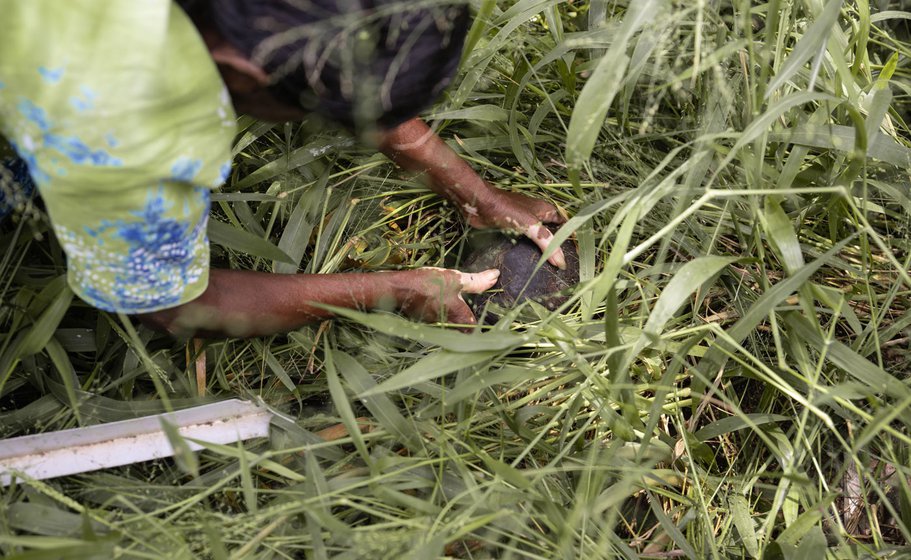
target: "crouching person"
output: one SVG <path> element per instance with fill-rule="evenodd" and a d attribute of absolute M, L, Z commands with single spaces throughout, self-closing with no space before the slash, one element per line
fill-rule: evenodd
<path fill-rule="evenodd" d="M 304 3 L 281 0 L 222 0 L 119 2 L 32 0 L 0 0 L 7 30 L 0 44 L 0 132 L 15 148 L 41 194 L 55 233 L 67 255 L 68 282 L 77 295 L 98 309 L 135 315 L 149 326 L 181 336 L 257 336 L 286 331 L 332 315 L 321 306 L 397 310 L 416 320 L 471 325 L 476 321 L 461 294 L 485 291 L 497 281 L 497 270 L 473 274 L 434 268 L 364 274 L 286 275 L 210 268 L 206 232 L 210 190 L 221 186 L 229 172 L 236 111 L 272 121 L 300 120 L 313 111 L 347 126 L 407 171 L 423 174 L 430 189 L 453 202 L 472 227 L 505 229 L 528 236 L 544 250 L 553 237 L 543 224 L 561 222 L 556 209 L 546 202 L 498 190 L 486 183 L 424 123 L 415 117 L 444 90 L 456 71 L 469 22 L 467 5 L 446 2 L 434 5 L 384 0 L 314 0 Z M 553 265 L 564 265 L 559 249 L 550 257 Z"/>

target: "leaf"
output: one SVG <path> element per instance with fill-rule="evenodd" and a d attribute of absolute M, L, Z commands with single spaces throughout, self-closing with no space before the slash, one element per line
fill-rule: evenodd
<path fill-rule="evenodd" d="M 480 351 L 468 354 L 446 350 L 441 350 L 426 357 L 359 396 L 364 397 L 384 392 L 398 390 L 441 377 L 464 368 L 470 368 L 487 361 L 499 354 L 499 351 Z"/>
<path fill-rule="evenodd" d="M 748 555 L 753 558 L 759 558 L 759 553 L 758 538 L 754 524 L 750 514 L 750 509 L 748 501 L 744 496 L 735 494 L 728 497 L 728 503 L 735 526 Z"/>
<path fill-rule="evenodd" d="M 911 20 L 911 12 L 906 11 L 886 10 L 872 15 L 870 19 L 871 23 L 877 23 L 891 19 L 902 19 Z"/>
<path fill-rule="evenodd" d="M 232 149 L 232 156 L 235 156 L 251 144 L 266 134 L 270 130 L 276 126 L 276 123 L 261 121 L 253 121 L 249 127 L 237 139 Z"/>
<path fill-rule="evenodd" d="M 481 4 L 476 13 L 470 30 L 466 37 L 464 47 L 464 52 L 469 53 L 474 52 L 476 46 L 486 31 L 489 27 L 489 20 L 493 11 L 496 6 L 496 0 L 482 0 Z M 467 61 L 468 57 L 463 57 L 463 64 Z"/>
<path fill-rule="evenodd" d="M 60 276 L 46 285 L 45 291 L 57 290 L 57 294 L 43 310 L 38 318 L 32 326 L 19 332 L 9 345 L 0 354 L 0 396 L 5 394 L 4 388 L 20 359 L 39 352 L 46 347 L 56 331 L 63 317 L 71 305 L 73 293 L 66 283 L 65 276 Z M 0 350 L 5 342 L 0 338 Z"/>
<path fill-rule="evenodd" d="M 842 0 L 829 0 L 818 19 L 807 29 L 766 89 L 766 98 L 770 97 L 775 91 L 794 76 L 813 56 L 818 54 L 825 44 L 831 32 L 839 17 Z"/>
<path fill-rule="evenodd" d="M 214 192 L 210 195 L 212 202 L 281 202 L 282 199 L 277 196 L 269 194 L 261 193 L 233 192 Z"/>
<path fill-rule="evenodd" d="M 280 476 L 285 477 L 292 481 L 299 482 L 306 480 L 304 476 L 270 459 L 266 459 L 245 449 L 239 439 L 237 445 L 233 445 L 218 444 L 192 438 L 187 438 L 187 440 L 207 450 L 244 462 L 252 467 L 254 465 L 258 468 L 271 471 Z"/>
<path fill-rule="evenodd" d="M 542 11 L 550 6 L 558 3 L 558 1 L 552 0 L 521 0 L 512 5 L 495 20 L 495 25 L 512 24 L 516 27 L 534 15 Z"/>
<path fill-rule="evenodd" d="M 533 370 L 519 367 L 508 366 L 498 370 L 481 371 L 474 367 L 466 376 L 461 376 L 457 384 L 450 390 L 440 393 L 439 397 L 448 409 L 449 408 L 487 388 L 501 384 L 516 383 L 522 380 L 532 380 L 539 374 Z"/>
<path fill-rule="evenodd" d="M 583 308 L 585 318 L 589 319 L 593 314 L 595 309 L 607 296 L 610 291 L 615 289 L 616 282 L 624 263 L 624 258 L 640 217 L 640 207 L 639 203 L 634 203 L 631 208 L 623 207 L 628 210 L 616 235 L 609 256 L 595 283 L 590 301 Z M 571 220 L 557 233 L 558 237 L 565 228 L 570 225 Z"/>
<path fill-rule="evenodd" d="M 209 552 L 214 560 L 228 560 L 229 556 L 226 548 L 223 542 L 223 537 L 215 527 L 209 522 L 205 516 L 201 516 L 200 520 L 207 543 L 209 547 Z"/>
<path fill-rule="evenodd" d="M 664 531 L 683 552 L 687 558 L 698 558 L 699 556 L 688 540 L 673 521 L 660 506 L 661 501 L 650 492 L 646 492 L 649 496 L 648 505 Z"/>
<path fill-rule="evenodd" d="M 865 358 L 849 347 L 839 341 L 824 339 L 822 335 L 817 329 L 813 328 L 807 319 L 794 312 L 786 312 L 783 316 L 792 334 L 812 345 L 825 355 L 826 359 L 841 369 L 850 376 L 865 384 L 876 392 L 896 399 L 905 400 L 911 395 L 911 388 L 900 379 L 889 373 Z M 899 410 L 910 422 L 911 420 L 911 410 Z"/>
<path fill-rule="evenodd" d="M 629 359 L 633 358 L 659 336 L 666 324 L 700 287 L 724 268 L 740 259 L 734 257 L 707 256 L 698 258 L 688 262 L 681 267 L 662 292 L 657 303 L 650 314 L 642 335 L 629 353 Z"/>
<path fill-rule="evenodd" d="M 49 342 L 57 329 L 64 315 L 71 305 L 74 294 L 68 285 L 64 284 L 57 295 L 51 303 L 42 313 L 38 319 L 31 327 L 21 342 L 19 357 L 29 356 L 42 350 Z"/>
<path fill-rule="evenodd" d="M 486 332 L 476 331 L 470 334 L 461 333 L 451 329 L 441 328 L 413 322 L 394 315 L 382 313 L 366 313 L 332 306 L 320 305 L 319 307 L 329 310 L 334 314 L 354 321 L 385 334 L 401 337 L 428 345 L 435 345 L 451 351 L 469 353 L 491 351 L 500 351 L 515 348 L 533 340 L 532 334 L 519 335 L 511 333 L 490 331 Z"/>
<path fill-rule="evenodd" d="M 50 358 L 61 377 L 66 393 L 69 404 L 79 424 L 83 422 L 80 411 L 80 404 L 77 394 L 77 389 L 79 382 L 74 368 L 65 349 L 57 340 L 52 338 L 45 347 Z"/>
<path fill-rule="evenodd" d="M 341 374 L 354 394 L 359 398 L 381 426 L 390 433 L 395 435 L 403 442 L 414 442 L 416 430 L 413 421 L 409 420 L 402 415 L 398 407 L 384 394 L 370 394 L 377 385 L 366 369 L 349 354 L 337 350 L 333 352 L 333 357 Z"/>
<path fill-rule="evenodd" d="M 307 479 L 304 485 L 307 497 L 312 504 L 307 516 L 307 524 L 311 534 L 311 538 L 315 538 L 312 559 L 317 560 L 328 560 L 328 555 L 325 550 L 324 533 L 318 520 L 333 517 L 327 504 L 328 500 L 324 497 L 331 492 L 323 471 L 312 454 L 307 454 L 305 460 Z"/>
<path fill-rule="evenodd" d="M 799 516 L 797 520 L 783 531 L 777 538 L 777 542 L 786 545 L 794 545 L 802 539 L 815 528 L 822 519 L 824 513 L 835 499 L 835 495 L 829 495 L 820 502 L 808 508 L 804 513 Z M 821 556 L 815 556 L 811 558 L 818 558 L 825 557 L 824 552 Z"/>
<path fill-rule="evenodd" d="M 812 276 L 821 267 L 835 257 L 853 238 L 853 236 L 840 242 L 816 260 L 809 263 L 793 275 L 784 280 L 777 283 L 758 298 L 735 324 L 727 330 L 727 334 L 738 343 L 748 336 L 751 331 L 774 310 L 774 307 L 794 292 L 800 289 Z M 728 358 L 721 346 L 716 344 L 710 348 L 706 354 L 697 365 L 697 370 L 705 375 L 709 370 L 716 371 L 725 364 Z"/>
<path fill-rule="evenodd" d="M 869 156 L 869 144 L 871 139 L 878 133 L 891 106 L 893 97 L 891 89 L 888 86 L 888 82 L 881 81 L 877 81 L 870 95 L 864 97 L 864 103 L 867 114 L 865 125 L 865 130 L 868 141 L 867 153 Z"/>
<path fill-rule="evenodd" d="M 884 407 L 872 420 L 868 422 L 858 437 L 852 443 L 853 450 L 861 450 L 866 448 L 869 443 L 883 431 L 893 422 L 903 415 L 905 411 L 911 410 L 911 393 L 904 400 L 894 406 L 888 407 Z"/>
<path fill-rule="evenodd" d="M 247 511 L 254 515 L 258 509 L 257 495 L 253 480 L 248 454 L 244 448 L 242 442 L 239 438 L 236 444 L 237 453 L 239 464 L 239 471 L 241 483 L 241 488 Z"/>
<path fill-rule="evenodd" d="M 239 190 L 243 189 L 306 165 L 338 149 L 354 145 L 354 140 L 350 138 L 321 139 L 296 149 L 290 153 L 264 165 L 238 182 L 233 187 Z"/>
<path fill-rule="evenodd" d="M 268 347 L 264 347 L 263 353 L 266 364 L 269 368 L 278 378 L 288 391 L 296 394 L 297 388 L 295 384 L 286 371 L 274 356 Z"/>
<path fill-rule="evenodd" d="M 184 472 L 199 478 L 199 463 L 198 459 L 185 439 L 180 434 L 177 427 L 163 418 L 160 421 L 162 429 L 168 440 L 174 452 L 174 458 L 179 468 Z"/>
<path fill-rule="evenodd" d="M 583 163 L 591 154 L 609 109 L 625 78 L 625 72 L 630 60 L 626 52 L 630 39 L 642 26 L 655 19 L 656 15 L 664 10 L 666 3 L 658 0 L 641 0 L 630 4 L 620 32 L 584 86 L 575 105 L 567 132 L 566 158 L 567 164 L 574 172 L 574 183 L 578 183 L 578 173 Z"/>
<path fill-rule="evenodd" d="M 267 240 L 225 223 L 214 220 L 208 220 L 208 235 L 211 242 L 251 255 L 293 265 L 297 264 L 290 256 Z"/>
<path fill-rule="evenodd" d="M 513 486 L 524 491 L 533 492 L 534 490 L 532 482 L 521 470 L 498 459 L 492 456 L 483 449 L 476 448 L 471 451 L 480 458 L 491 472 Z"/>
<path fill-rule="evenodd" d="M 801 269 L 805 263 L 800 245 L 792 224 L 779 203 L 770 197 L 765 199 L 765 209 L 761 216 L 763 225 L 770 241 L 781 259 L 786 271 L 790 275 Z"/>
<path fill-rule="evenodd" d="M 842 100 L 827 94 L 810 92 L 795 92 L 779 100 L 771 106 L 759 117 L 752 121 L 740 135 L 736 143 L 718 167 L 715 173 L 716 176 L 735 158 L 740 150 L 767 132 L 774 122 L 791 109 L 815 101 L 828 101 L 837 105 L 842 104 Z"/>
<path fill-rule="evenodd" d="M 336 410 L 351 437 L 355 447 L 363 460 L 370 463 L 371 457 L 362 436 L 358 422 L 350 401 L 341 383 L 338 372 L 334 363 L 334 351 L 327 341 L 324 345 L 326 376 L 329 392 Z"/>
<path fill-rule="evenodd" d="M 429 118 L 441 120 L 471 120 L 481 122 L 496 122 L 509 120 L 509 112 L 501 107 L 493 104 L 482 104 L 473 106 L 468 108 L 446 111 L 442 111 L 431 114 Z"/>
<path fill-rule="evenodd" d="M 821 527 L 816 524 L 801 541 L 799 546 L 795 552 L 791 557 L 791 560 L 817 560 L 826 557 L 828 548 L 827 540 Z"/>
<path fill-rule="evenodd" d="M 777 422 L 782 422 L 791 419 L 787 416 L 772 414 L 754 413 L 752 414 L 743 414 L 729 417 L 718 420 L 699 430 L 694 434 L 697 439 L 704 442 L 719 436 L 725 434 L 737 431 L 747 428 L 755 428 L 760 425 Z"/>
<path fill-rule="evenodd" d="M 98 351 L 98 346 L 96 342 L 95 330 L 86 328 L 58 328 L 55 332 L 54 337 L 63 347 L 67 352 L 76 353 L 94 353 Z"/>
<path fill-rule="evenodd" d="M 799 127 L 787 129 L 783 131 L 770 134 L 770 140 L 852 153 L 855 147 L 856 128 L 842 125 L 804 125 Z M 911 149 L 899 144 L 892 138 L 877 130 L 872 136 L 868 137 L 867 156 L 903 168 L 911 167 Z"/>
<path fill-rule="evenodd" d="M 13 502 L 6 505 L 6 515 L 10 527 L 28 532 L 46 536 L 71 537 L 79 534 L 84 519 L 83 515 L 69 512 L 57 507 L 31 502 Z M 97 532 L 106 532 L 104 526 L 97 522 L 91 522 L 90 527 Z"/>
<path fill-rule="evenodd" d="M 655 335 L 659 334 L 665 325 L 696 290 L 725 267 L 737 261 L 736 257 L 707 256 L 695 259 L 686 263 L 674 276 L 663 291 L 657 303 L 650 314 L 644 330 Z"/>
<path fill-rule="evenodd" d="M 320 218 L 322 209 L 320 205 L 325 193 L 325 188 L 329 178 L 328 167 L 315 185 L 301 195 L 291 215 L 286 223 L 277 247 L 287 254 L 293 263 L 285 263 L 277 262 L 273 264 L 273 272 L 285 274 L 295 273 L 299 270 L 301 261 L 307 248 L 313 229 Z"/>

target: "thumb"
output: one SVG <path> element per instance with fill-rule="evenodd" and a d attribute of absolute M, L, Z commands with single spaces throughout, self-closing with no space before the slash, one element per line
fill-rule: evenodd
<path fill-rule="evenodd" d="M 542 253 L 546 251 L 553 240 L 554 236 L 548 228 L 539 223 L 529 226 L 525 235 L 540 247 Z M 566 263 L 564 254 L 561 248 L 557 247 L 553 254 L 547 259 L 551 264 L 562 270 L 566 270 Z"/>
<path fill-rule="evenodd" d="M 493 287 L 496 283 L 500 275 L 500 271 L 496 269 L 491 269 L 477 273 L 468 273 L 460 272 L 461 291 L 467 293 L 481 293 Z"/>

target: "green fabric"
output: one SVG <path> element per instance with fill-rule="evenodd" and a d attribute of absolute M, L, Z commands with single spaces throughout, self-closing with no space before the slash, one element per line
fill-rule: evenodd
<path fill-rule="evenodd" d="M 197 297 L 205 290 L 208 276 L 208 242 L 205 234 L 210 189 L 221 185 L 229 171 L 235 118 L 228 95 L 204 44 L 189 19 L 175 4 L 165 0 L 119 1 L 85 0 L 0 0 L 4 31 L 0 43 L 0 131 L 24 159 L 46 205 L 54 229 L 67 255 L 69 281 L 77 295 L 103 310 L 137 313 L 172 307 Z"/>

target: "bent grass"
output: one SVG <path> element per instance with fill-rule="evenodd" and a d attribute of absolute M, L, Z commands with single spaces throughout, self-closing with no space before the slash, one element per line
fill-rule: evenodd
<path fill-rule="evenodd" d="M 273 338 L 209 343 L 204 349 L 208 395 L 259 398 L 279 413 L 271 440 L 235 446 L 212 446 L 195 460 L 162 461 L 43 482 L 25 481 L 0 491 L 0 549 L 6 557 L 435 558 L 900 557 L 911 540 L 909 288 L 909 81 L 908 4 L 900 1 L 636 2 L 529 0 L 500 4 L 484 0 L 458 83 L 428 119 L 489 181 L 554 201 L 573 216 L 558 236 L 575 236 L 582 263 L 582 282 L 557 314 L 531 304 L 471 336 L 382 314 L 345 313 L 346 318 Z M 315 121 L 275 126 L 241 120 L 233 178 L 212 200 L 216 264 L 261 270 L 323 272 L 405 266 L 458 266 L 468 234 L 454 212 L 384 160 Z M 42 221 L 4 225 L 0 266 L 0 434 L 10 436 L 109 421 L 199 404 L 194 350 L 86 307 L 63 286 L 64 257 Z"/>

